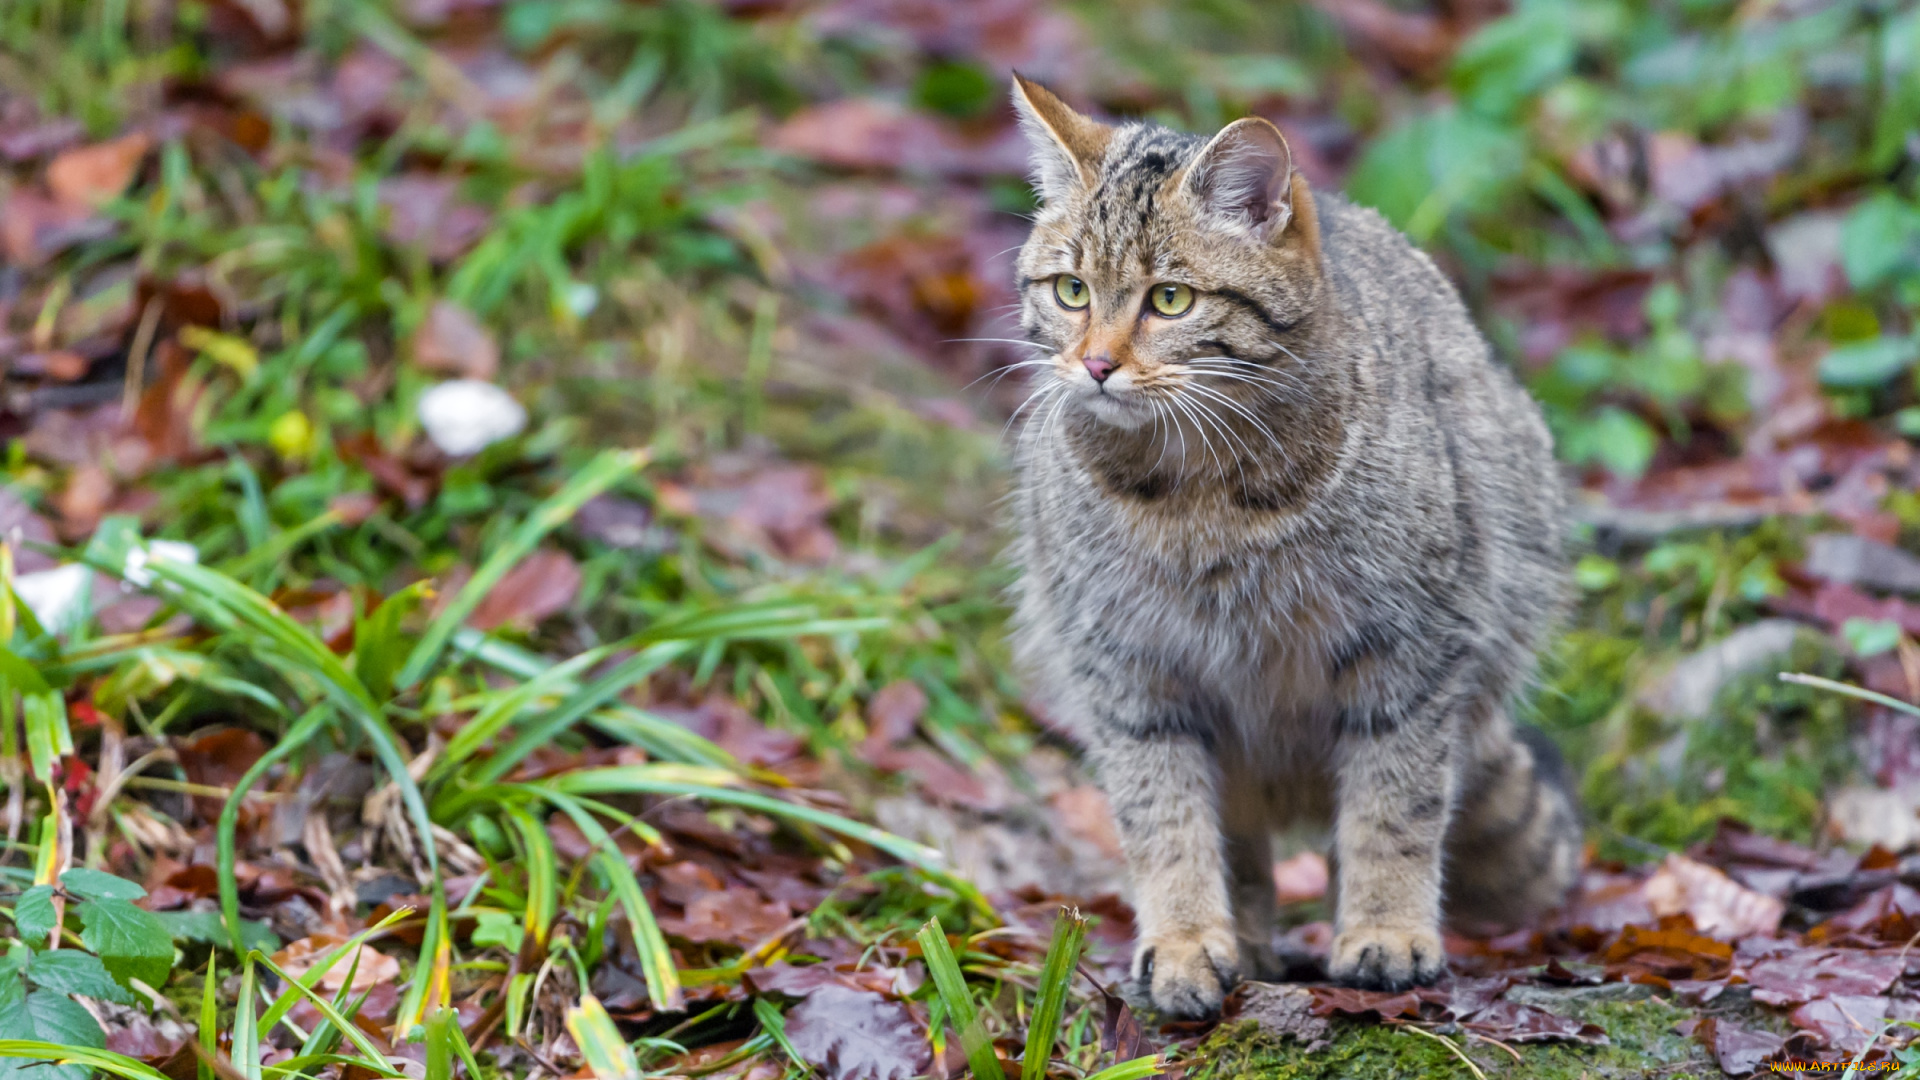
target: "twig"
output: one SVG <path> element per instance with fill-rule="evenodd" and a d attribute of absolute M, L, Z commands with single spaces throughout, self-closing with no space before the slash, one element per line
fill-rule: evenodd
<path fill-rule="evenodd" d="M 1524 1065 L 1524 1060 L 1518 1051 L 1503 1041 L 1470 1030 L 1466 1032 L 1468 1037 L 1492 1044 L 1506 1052 L 1518 1063 Z"/>
<path fill-rule="evenodd" d="M 1486 1075 L 1472 1059 L 1466 1055 L 1460 1046 L 1446 1036 L 1431 1032 L 1411 1024 L 1401 1025 L 1402 1030 L 1410 1031 L 1439 1042 L 1443 1045 L 1466 1066 L 1478 1080 L 1487 1080 Z"/>

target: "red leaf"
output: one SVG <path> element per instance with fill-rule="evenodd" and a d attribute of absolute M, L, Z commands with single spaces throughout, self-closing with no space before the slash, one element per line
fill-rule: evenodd
<path fill-rule="evenodd" d="M 884 687 L 874 694 L 867 707 L 870 737 L 890 745 L 902 743 L 912 738 L 917 729 L 917 725 L 928 704 L 928 699 L 924 691 L 912 680 L 899 680 Z"/>
<path fill-rule="evenodd" d="M 57 200 L 70 207 L 91 209 L 117 197 L 128 187 L 152 143 L 145 133 L 135 133 L 108 142 L 68 150 L 59 154 L 47 168 L 47 185 Z"/>
<path fill-rule="evenodd" d="M 490 380 L 498 373 L 499 351 L 493 337 L 466 308 L 449 301 L 435 301 L 412 339 L 413 358 L 419 366 L 431 371 L 453 374 L 472 379 Z"/>
<path fill-rule="evenodd" d="M 1796 1004 L 1832 995 L 1877 995 L 1885 992 L 1900 975 L 1903 967 L 1901 958 L 1892 952 L 1871 952 L 1862 950 L 1808 948 L 1757 961 L 1746 970 L 1755 1001 L 1771 1005 Z"/>
<path fill-rule="evenodd" d="M 581 585 L 581 573 L 574 561 L 563 552 L 544 549 L 535 552 L 512 569 L 495 585 L 467 620 L 469 625 L 481 630 L 489 630 L 508 625 L 528 630 L 546 618 L 565 610 L 572 602 Z"/>

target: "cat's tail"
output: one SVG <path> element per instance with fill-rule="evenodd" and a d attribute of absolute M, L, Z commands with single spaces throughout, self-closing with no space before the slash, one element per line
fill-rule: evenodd
<path fill-rule="evenodd" d="M 1512 926 L 1562 901 L 1579 874 L 1583 845 L 1580 810 L 1559 750 L 1541 731 L 1511 724 L 1501 716 L 1478 740 L 1476 760 L 1463 774 L 1447 844 L 1444 901 L 1448 922 L 1463 926 Z"/>

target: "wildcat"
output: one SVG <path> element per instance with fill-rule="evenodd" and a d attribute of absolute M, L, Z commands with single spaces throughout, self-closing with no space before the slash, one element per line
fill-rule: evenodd
<path fill-rule="evenodd" d="M 1037 694 L 1081 740 L 1116 816 L 1139 919 L 1133 974 L 1156 1008 L 1175 1017 L 1210 1015 L 1241 974 L 1266 972 L 1274 919 L 1271 830 L 1296 821 L 1332 824 L 1335 928 L 1328 967 L 1335 980 L 1373 989 L 1429 983 L 1444 971 L 1441 918 L 1510 923 L 1561 899 L 1579 869 L 1579 815 L 1549 742 L 1510 722 L 1507 707 L 1563 601 L 1563 493 L 1540 409 L 1500 366 L 1437 267 L 1373 211 L 1309 189 L 1278 129 L 1256 117 L 1233 122 L 1209 140 L 1138 122 L 1114 127 L 1078 114 L 1042 86 L 1016 76 L 1016 107 L 1030 139 L 1040 208 L 1017 262 L 1023 322 L 1039 376 L 1016 444 L 1014 649 Z"/>

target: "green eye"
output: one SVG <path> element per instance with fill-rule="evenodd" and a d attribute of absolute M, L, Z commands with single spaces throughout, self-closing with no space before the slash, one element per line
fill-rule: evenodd
<path fill-rule="evenodd" d="M 1082 280 L 1070 275 L 1060 275 L 1055 280 L 1054 294 L 1061 305 L 1070 309 L 1080 309 L 1086 307 L 1090 300 L 1090 290 Z"/>
<path fill-rule="evenodd" d="M 1155 311 L 1166 317 L 1177 317 L 1184 314 L 1192 307 L 1194 299 L 1192 291 L 1187 285 L 1176 283 L 1163 283 L 1152 286 L 1149 295 L 1150 301 Z"/>

